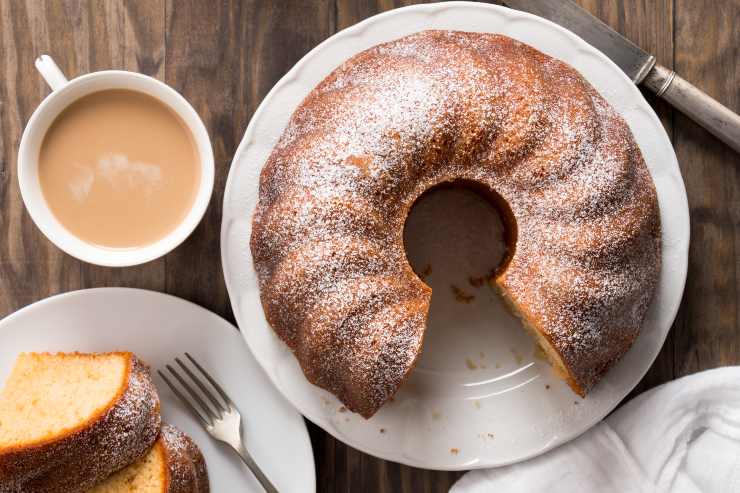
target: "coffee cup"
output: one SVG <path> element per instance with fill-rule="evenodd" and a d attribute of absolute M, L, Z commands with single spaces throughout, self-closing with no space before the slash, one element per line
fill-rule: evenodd
<path fill-rule="evenodd" d="M 214 161 L 211 143 L 204 124 L 192 106 L 177 92 L 167 85 L 151 77 L 129 71 L 109 70 L 91 73 L 68 80 L 50 57 L 44 54 L 36 60 L 35 66 L 52 90 L 33 113 L 22 135 L 18 157 L 18 177 L 22 199 L 32 219 L 46 237 L 63 251 L 83 261 L 102 266 L 120 267 L 141 264 L 165 255 L 179 245 L 191 234 L 202 218 L 210 201 L 214 182 Z M 39 171 L 39 157 L 45 136 L 57 117 L 74 102 L 86 96 L 105 90 L 126 90 L 145 94 L 161 103 L 179 117 L 189 133 L 199 165 L 200 176 L 194 191 L 192 201 L 180 221 L 168 232 L 151 243 L 125 248 L 113 248 L 86 241 L 70 231 L 53 212 L 43 193 Z"/>

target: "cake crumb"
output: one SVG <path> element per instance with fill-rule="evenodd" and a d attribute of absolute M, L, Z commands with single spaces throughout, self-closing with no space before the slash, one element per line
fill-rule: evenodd
<path fill-rule="evenodd" d="M 545 387 L 548 391 L 550 388 L 551 388 L 549 384 L 546 384 Z"/>
<path fill-rule="evenodd" d="M 487 432 L 487 436 L 492 439 L 494 438 L 494 434 L 489 432 L 488 434 Z"/>
<path fill-rule="evenodd" d="M 495 366 L 496 369 L 500 369 L 501 367 L 500 363 L 496 363 Z"/>
<path fill-rule="evenodd" d="M 578 401 L 574 401 L 574 405 L 579 405 L 579 402 Z"/>
<path fill-rule="evenodd" d="M 486 278 L 482 276 L 480 277 L 476 277 L 470 276 L 468 279 L 470 285 L 476 288 L 482 287 L 486 280 Z"/>
<path fill-rule="evenodd" d="M 347 410 L 348 409 L 344 406 L 341 406 L 338 410 L 339 413 L 345 413 Z"/>
<path fill-rule="evenodd" d="M 455 285 L 451 285 L 451 288 L 456 300 L 461 303 L 465 303 L 468 304 L 474 300 L 475 296 L 467 293 Z"/>
<path fill-rule="evenodd" d="M 474 361 L 471 358 L 467 357 L 466 358 L 466 364 L 469 370 L 474 370 L 478 369 L 478 367 Z"/>
<path fill-rule="evenodd" d="M 382 435 L 383 434 L 386 432 L 386 429 L 384 428 L 380 428 L 379 431 Z"/>
<path fill-rule="evenodd" d="M 457 448 L 451 448 L 450 451 L 450 453 L 454 455 L 458 455 L 459 453 L 459 449 Z"/>
<path fill-rule="evenodd" d="M 521 364 L 523 362 L 523 358 L 521 354 L 519 354 L 517 350 L 513 348 L 511 348 L 511 352 L 517 364 Z"/>
<path fill-rule="evenodd" d="M 433 420 L 437 420 L 441 419 L 441 415 L 442 416 L 440 412 L 436 410 L 433 410 L 432 413 L 432 418 Z"/>
<path fill-rule="evenodd" d="M 481 404 L 479 400 L 475 400 L 473 403 L 476 409 L 480 409 L 481 408 Z"/>

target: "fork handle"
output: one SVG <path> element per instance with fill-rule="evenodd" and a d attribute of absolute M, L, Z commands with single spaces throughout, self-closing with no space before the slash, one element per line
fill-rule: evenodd
<path fill-rule="evenodd" d="M 272 483 L 262 471 L 253 459 L 247 450 L 242 441 L 239 441 L 239 445 L 234 448 L 244 463 L 250 470 L 267 493 L 279 493 L 278 491 Z"/>

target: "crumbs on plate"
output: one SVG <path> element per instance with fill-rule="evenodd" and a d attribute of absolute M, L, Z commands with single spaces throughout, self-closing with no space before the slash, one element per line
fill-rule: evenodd
<path fill-rule="evenodd" d="M 486 281 L 486 277 L 483 276 L 479 277 L 472 277 L 472 276 L 468 278 L 468 280 L 470 285 L 477 288 L 481 287 Z"/>
<path fill-rule="evenodd" d="M 474 295 L 467 293 L 455 285 L 451 285 L 451 289 L 455 297 L 455 300 L 461 303 L 469 304 L 475 299 Z"/>

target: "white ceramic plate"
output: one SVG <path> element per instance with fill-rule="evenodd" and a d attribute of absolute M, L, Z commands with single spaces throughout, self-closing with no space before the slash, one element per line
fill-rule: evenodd
<path fill-rule="evenodd" d="M 103 288 L 72 292 L 52 297 L 33 304 L 0 321 L 0 383 L 4 381 L 11 370 L 18 353 L 25 351 L 72 351 L 93 352 L 127 350 L 137 354 L 155 370 L 162 367 L 186 351 L 193 355 L 222 385 L 243 414 L 248 447 L 253 456 L 281 492 L 315 492 L 315 476 L 312 450 L 304 420 L 274 388 L 250 353 L 236 329 L 223 319 L 199 306 L 175 297 L 151 291 L 117 288 Z M 225 446 L 211 439 L 156 374 L 155 382 L 160 394 L 163 419 L 188 433 L 200 447 L 206 459 L 212 492 L 244 491 L 262 493 L 261 487 L 241 463 L 238 457 Z"/>
<path fill-rule="evenodd" d="M 450 2 L 397 9 L 368 19 L 329 38 L 304 57 L 268 94 L 250 123 L 234 158 L 225 193 L 221 243 L 224 269 L 232 304 L 243 334 L 256 357 L 280 391 L 309 419 L 347 444 L 376 456 L 423 468 L 455 470 L 503 465 L 530 458 L 576 437 L 607 415 L 642 378 L 659 352 L 679 306 L 686 277 L 689 234 L 688 204 L 676 157 L 660 121 L 634 85 L 609 59 L 572 33 L 542 18 L 496 6 L 463 2 Z M 363 49 L 425 29 L 446 29 L 500 33 L 522 41 L 577 68 L 626 119 L 642 151 L 658 190 L 663 232 L 663 266 L 659 285 L 641 334 L 633 348 L 584 401 L 576 397 L 533 353 L 533 344 L 497 305 L 498 298 L 484 291 L 463 311 L 448 299 L 432 306 L 432 320 L 420 364 L 394 400 L 369 421 L 341 410 L 341 405 L 333 396 L 307 383 L 291 352 L 275 336 L 265 320 L 260 304 L 257 282 L 248 245 L 252 214 L 257 202 L 259 173 L 294 109 L 311 90 L 340 63 Z"/>

